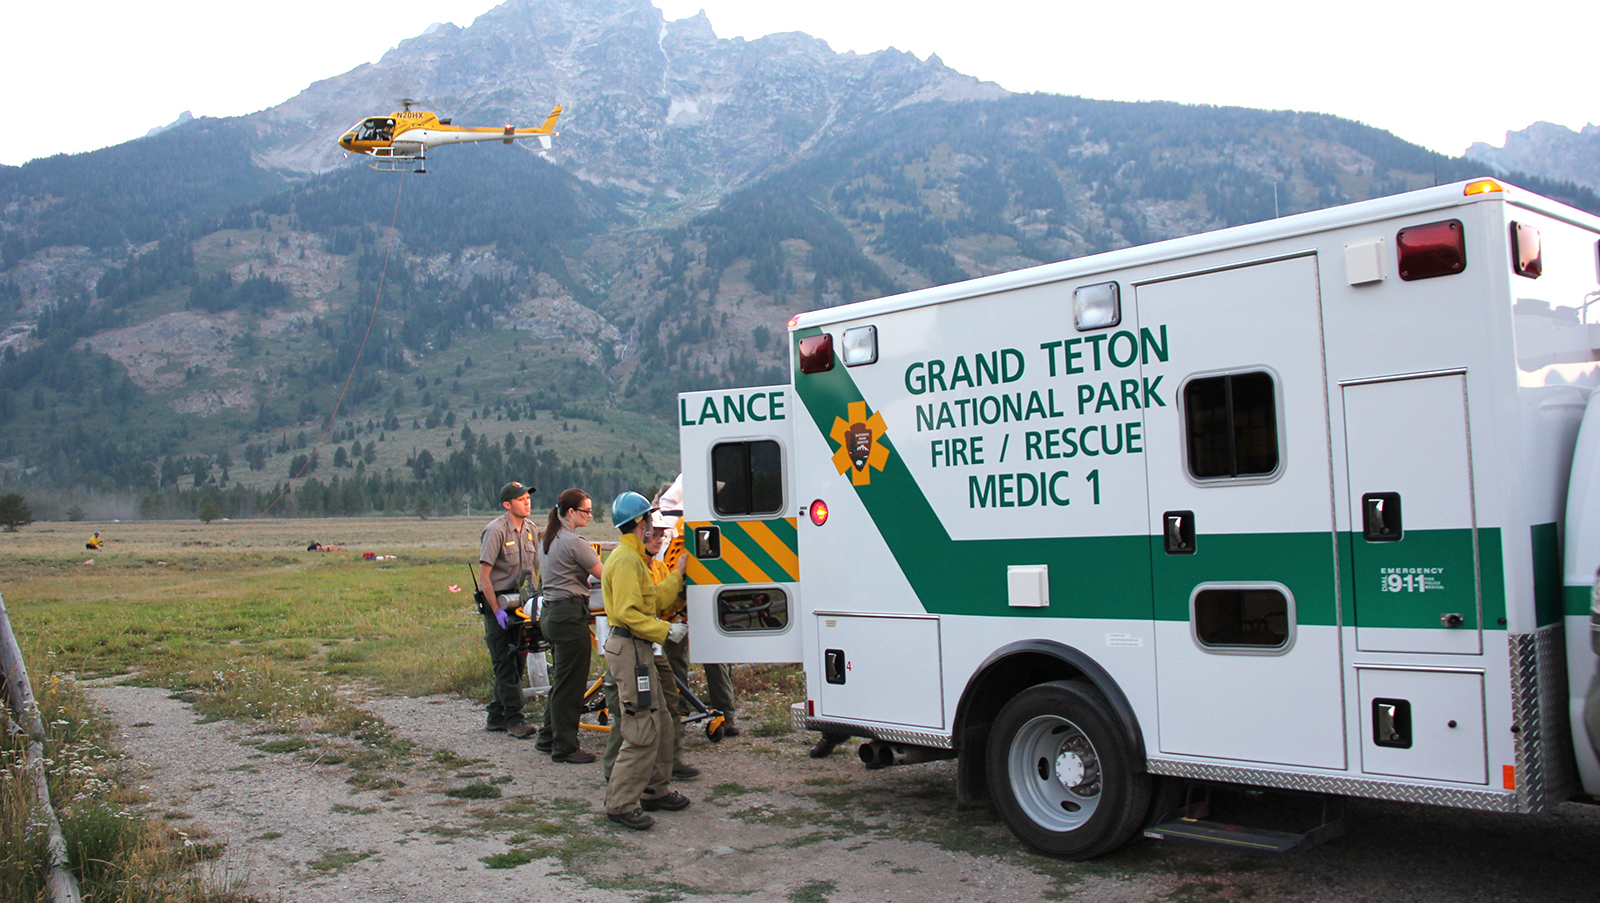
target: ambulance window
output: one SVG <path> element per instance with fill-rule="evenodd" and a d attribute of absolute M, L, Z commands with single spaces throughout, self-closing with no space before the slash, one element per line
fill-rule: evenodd
<path fill-rule="evenodd" d="M 786 595 L 781 588 L 773 587 L 762 587 L 753 589 L 745 588 L 724 591 L 718 594 L 716 609 L 718 625 L 725 631 L 733 632 L 762 631 L 780 631 L 788 627 L 789 619 Z"/>
<path fill-rule="evenodd" d="M 1275 651 L 1285 649 L 1289 643 L 1292 619 L 1288 595 L 1277 587 L 1206 587 L 1195 594 L 1193 604 L 1193 626 L 1196 639 L 1204 647 L 1238 651 Z"/>
<path fill-rule="evenodd" d="M 776 514 L 782 510 L 783 494 L 782 456 L 779 444 L 771 439 L 739 442 L 720 443 L 712 448 L 713 506 L 718 515 L 729 517 Z"/>
<path fill-rule="evenodd" d="M 1269 475 L 1278 469 L 1279 445 L 1275 388 L 1272 376 L 1264 372 L 1247 372 L 1192 380 L 1184 388 L 1184 402 L 1190 472 L 1198 479 L 1231 478 Z"/>

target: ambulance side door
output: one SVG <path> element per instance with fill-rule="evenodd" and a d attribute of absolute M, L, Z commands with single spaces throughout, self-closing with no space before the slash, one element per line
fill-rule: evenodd
<path fill-rule="evenodd" d="M 1156 631 L 1160 751 L 1166 754 L 1335 769 L 1345 767 L 1340 620 L 1326 378 L 1324 374 L 1317 260 L 1309 255 L 1174 278 L 1137 287 L 1140 327 L 1170 333 L 1170 360 L 1159 365 L 1170 385 L 1172 404 L 1145 409 Z"/>
<path fill-rule="evenodd" d="M 794 663 L 802 660 L 799 612 L 799 564 L 796 511 L 800 503 L 794 494 L 792 472 L 792 416 L 797 409 L 789 385 L 684 393 L 678 399 L 681 465 L 683 476 L 683 536 L 689 559 L 686 575 L 691 660 L 698 662 Z"/>

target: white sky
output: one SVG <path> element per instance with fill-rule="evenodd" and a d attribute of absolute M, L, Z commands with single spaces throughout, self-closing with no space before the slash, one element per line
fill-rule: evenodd
<path fill-rule="evenodd" d="M 1543 119 L 1576 129 L 1600 118 L 1600 92 L 1593 90 L 1592 43 L 1600 22 L 1600 4 L 1508 4 L 1502 0 L 1398 0 L 1308 4 L 1271 0 L 1054 0 L 805 0 L 797 5 L 760 0 L 654 0 L 670 20 L 705 9 L 718 36 L 754 38 L 778 31 L 805 31 L 840 51 L 865 53 L 891 46 L 925 57 L 934 51 L 952 68 L 1020 92 L 1040 91 L 1116 100 L 1161 100 L 1333 113 L 1392 131 L 1406 139 L 1455 156 L 1476 140 L 1501 145 L 1505 133 Z M 9 40 L 0 60 L 0 81 L 9 87 L 11 122 L 0 163 L 15 165 L 43 155 L 89 150 L 130 140 L 190 109 L 197 116 L 238 116 L 276 105 L 315 81 L 348 71 L 438 21 L 467 25 L 497 0 L 385 0 L 379 3 L 280 0 L 264 5 L 195 0 L 157 0 L 152 5 L 105 0 L 18 1 L 2 17 Z"/>

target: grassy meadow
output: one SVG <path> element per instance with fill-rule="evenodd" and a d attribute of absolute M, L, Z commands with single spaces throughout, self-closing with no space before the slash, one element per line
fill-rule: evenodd
<path fill-rule="evenodd" d="M 476 560 L 477 536 L 488 517 L 458 518 L 383 518 L 200 523 L 154 521 L 103 526 L 106 547 L 92 552 L 82 547 L 89 531 L 76 524 L 37 524 L 0 536 L 0 590 L 31 669 L 89 677 L 136 673 L 138 680 L 180 689 L 202 683 L 214 673 L 240 667 L 289 670 L 357 679 L 387 691 L 417 694 L 451 691 L 473 696 L 487 687 L 480 622 L 472 609 L 470 563 Z M 306 552 L 311 540 L 345 547 L 346 552 Z M 395 558 L 365 561 L 363 551 Z"/>
<path fill-rule="evenodd" d="M 183 694 L 204 717 L 256 722 L 320 744 L 323 760 L 345 761 L 379 787 L 388 765 L 408 755 L 407 745 L 358 703 L 369 691 L 416 695 L 447 692 L 483 699 L 490 688 L 480 620 L 472 608 L 470 565 L 485 517 L 257 521 L 250 523 L 146 522 L 102 525 L 106 547 L 92 552 L 83 547 L 92 526 L 41 522 L 0 536 L 0 593 L 23 652 L 48 733 L 49 785 L 86 901 L 228 903 L 242 899 L 229 886 L 204 881 L 202 864 L 221 854 L 222 846 L 178 829 L 142 806 L 145 801 L 110 738 L 112 731 L 87 702 L 76 680 L 116 676 Z M 24 737 L 6 736 L 0 749 L 0 903 L 43 901 L 46 852 L 26 773 Z M 306 552 L 310 540 L 343 546 L 344 552 Z M 590 529 L 595 539 L 610 539 L 601 525 Z M 363 551 L 395 558 L 365 561 Z"/>

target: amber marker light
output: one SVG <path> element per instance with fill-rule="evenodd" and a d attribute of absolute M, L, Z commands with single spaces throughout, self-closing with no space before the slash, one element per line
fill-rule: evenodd
<path fill-rule="evenodd" d="M 793 329 L 797 326 L 799 319 L 799 315 L 797 314 L 788 319 L 787 328 L 789 329 Z"/>
<path fill-rule="evenodd" d="M 1503 187 L 1497 181 L 1490 179 L 1472 181 L 1465 186 L 1463 192 L 1464 196 L 1469 196 L 1504 191 Z"/>
<path fill-rule="evenodd" d="M 828 515 L 828 508 L 825 502 L 821 499 L 817 499 L 810 504 L 808 511 L 808 515 L 813 524 L 820 527 L 827 521 Z"/>

